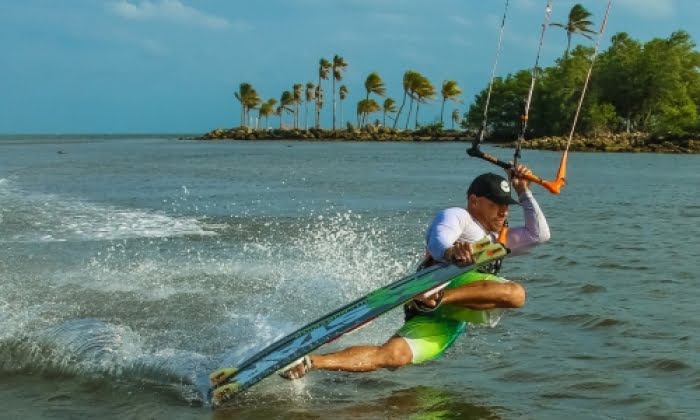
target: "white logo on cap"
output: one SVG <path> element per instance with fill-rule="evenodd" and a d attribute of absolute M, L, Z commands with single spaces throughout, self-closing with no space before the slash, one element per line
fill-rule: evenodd
<path fill-rule="evenodd" d="M 504 192 L 509 193 L 510 193 L 510 184 L 505 180 L 503 180 L 500 185 L 501 188 Z"/>

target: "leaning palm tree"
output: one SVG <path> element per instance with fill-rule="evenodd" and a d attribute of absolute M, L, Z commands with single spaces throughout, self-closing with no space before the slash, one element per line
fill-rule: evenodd
<path fill-rule="evenodd" d="M 305 89 L 305 98 L 304 113 L 305 123 L 304 125 L 305 129 L 308 129 L 308 104 L 315 99 L 315 85 L 311 82 L 307 82 Z"/>
<path fill-rule="evenodd" d="M 303 88 L 302 84 L 297 83 L 293 85 L 293 117 L 294 122 L 293 123 L 294 129 L 299 128 L 299 110 L 302 99 Z"/>
<path fill-rule="evenodd" d="M 348 94 L 348 89 L 346 85 L 341 85 L 339 88 L 339 97 L 340 119 L 340 125 L 342 128 L 343 120 L 343 102 L 346 98 Z"/>
<path fill-rule="evenodd" d="M 319 78 L 316 90 L 316 105 L 315 126 L 317 129 L 320 128 L 320 112 L 323 105 L 323 95 L 322 80 L 327 80 L 329 71 L 333 65 L 329 61 L 322 57 L 319 61 Z"/>
<path fill-rule="evenodd" d="M 570 11 L 567 23 L 552 23 L 549 25 L 560 27 L 566 30 L 567 38 L 567 47 L 564 56 L 568 58 L 573 34 L 577 33 L 589 39 L 593 39 L 590 34 L 594 34 L 597 32 L 591 29 L 593 22 L 587 19 L 593 15 L 581 4 L 575 4 Z"/>
<path fill-rule="evenodd" d="M 317 129 L 320 128 L 320 109 L 323 107 L 324 99 L 323 91 L 320 85 L 317 85 L 315 89 L 316 116 L 315 117 L 315 126 Z"/>
<path fill-rule="evenodd" d="M 269 98 L 267 102 L 268 103 L 271 110 L 271 113 L 274 113 L 274 109 L 276 104 L 277 104 L 277 100 L 273 98 Z M 269 128 L 269 122 L 267 117 L 266 120 L 266 128 Z"/>
<path fill-rule="evenodd" d="M 382 112 L 383 110 L 383 126 L 386 127 L 386 119 L 387 113 L 395 113 L 397 110 L 395 101 L 391 98 L 386 98 L 383 103 Z"/>
<path fill-rule="evenodd" d="M 425 77 L 421 77 L 414 90 L 414 94 L 416 101 L 416 108 L 415 123 L 414 128 L 418 128 L 418 124 L 419 108 L 420 103 L 426 103 L 433 100 L 436 96 L 436 92 L 435 88 L 431 82 Z"/>
<path fill-rule="evenodd" d="M 241 83 L 239 86 L 239 91 L 234 93 L 234 97 L 240 102 L 241 106 L 241 120 L 240 127 L 246 127 L 247 118 L 248 112 L 248 104 L 251 100 L 251 96 L 257 96 L 255 90 L 250 83 Z"/>
<path fill-rule="evenodd" d="M 255 109 L 261 104 L 262 100 L 258 95 L 254 88 L 246 97 L 244 102 L 246 110 L 247 110 L 246 115 L 246 120 L 249 119 L 249 114 L 250 110 Z M 257 122 L 256 125 L 257 128 Z"/>
<path fill-rule="evenodd" d="M 379 75 L 375 72 L 371 72 L 368 76 L 365 81 L 364 85 L 366 90 L 366 99 L 369 99 L 369 95 L 372 93 L 376 94 L 379 96 L 384 96 L 386 92 L 386 89 L 383 81 Z"/>
<path fill-rule="evenodd" d="M 357 106 L 357 110 L 358 126 L 362 126 L 362 121 L 364 121 L 369 114 L 380 111 L 380 107 L 378 103 L 373 99 L 363 99 L 358 102 Z"/>
<path fill-rule="evenodd" d="M 444 125 L 444 119 L 443 117 L 445 104 L 447 100 L 451 100 L 454 102 L 459 102 L 459 97 L 462 93 L 461 89 L 458 85 L 456 81 L 452 80 L 448 80 L 443 82 L 441 91 L 442 101 L 441 109 L 440 120 Z"/>
<path fill-rule="evenodd" d="M 280 128 L 282 128 L 282 116 L 285 111 L 293 115 L 293 110 L 290 106 L 294 104 L 294 97 L 292 92 L 288 91 L 284 91 L 281 96 L 279 105 L 278 109 L 278 113 L 280 117 Z"/>
<path fill-rule="evenodd" d="M 334 131 L 336 128 L 336 106 L 335 81 L 342 81 L 343 71 L 347 68 L 348 64 L 344 60 L 344 58 L 338 55 L 335 55 L 332 62 L 332 72 L 333 76 L 332 83 L 332 90 L 333 98 L 332 102 L 333 112 L 332 125 Z"/>
<path fill-rule="evenodd" d="M 408 129 L 413 108 L 414 101 L 421 101 L 423 93 L 428 94 L 428 87 L 431 87 L 434 97 L 434 88 L 428 79 L 420 73 L 416 72 L 409 81 L 408 87 L 409 109 L 406 120 L 405 129 Z M 416 109 L 416 122 L 418 118 L 418 103 Z M 420 90 L 424 92 L 420 94 L 417 92 Z"/>
<path fill-rule="evenodd" d="M 265 129 L 269 128 L 269 116 L 275 112 L 275 106 L 277 102 L 275 98 L 271 98 L 262 103 L 258 111 L 258 115 L 259 121 L 262 121 L 262 118 L 265 118 Z"/>
<path fill-rule="evenodd" d="M 379 75 L 375 72 L 371 72 L 368 76 L 365 81 L 364 85 L 366 90 L 366 98 L 364 99 L 369 99 L 369 94 L 373 93 L 383 97 L 386 93 L 386 89 L 383 81 Z"/>
<path fill-rule="evenodd" d="M 454 109 L 452 112 L 451 117 L 452 124 L 451 128 L 454 129 L 454 127 L 455 123 L 459 123 L 460 121 L 460 114 L 458 109 Z"/>
<path fill-rule="evenodd" d="M 393 124 L 393 128 L 396 128 L 401 113 L 405 104 L 408 95 L 412 85 L 419 74 L 418 72 L 409 69 L 404 73 L 403 80 L 403 86 L 404 94 L 401 106 L 400 106 Z"/>
<path fill-rule="evenodd" d="M 279 105 L 275 108 L 274 115 L 279 117 L 279 128 L 282 129 L 282 114 L 283 114 L 281 105 Z"/>

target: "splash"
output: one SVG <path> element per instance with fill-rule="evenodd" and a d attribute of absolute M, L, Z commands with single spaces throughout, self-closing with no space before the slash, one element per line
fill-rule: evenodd
<path fill-rule="evenodd" d="M 387 230 L 385 221 L 348 212 L 329 215 L 315 215 L 287 222 L 279 220 L 260 222 L 255 235 L 242 249 L 244 258 L 255 269 L 246 285 L 256 282 L 264 282 L 267 288 L 264 298 L 258 300 L 256 295 L 246 295 L 245 304 L 233 305 L 229 310 L 221 333 L 230 338 L 236 331 L 236 339 L 231 340 L 233 348 L 223 357 L 225 365 L 231 365 L 295 329 L 336 308 L 362 296 L 379 287 L 404 276 L 414 269 L 421 253 L 417 246 L 406 248 L 405 232 Z M 379 340 L 386 339 L 386 330 L 370 331 Z M 234 303 L 239 300 L 232 296 Z"/>
<path fill-rule="evenodd" d="M 160 238 L 190 235 L 201 236 L 213 236 L 217 233 L 195 218 L 169 215 L 162 212 L 142 209 L 128 209 L 115 206 L 92 203 L 82 200 L 54 194 L 30 193 L 15 187 L 4 178 L 0 184 L 0 198 L 3 202 L 3 208 L 0 214 L 0 226 L 1 240 L 7 242 L 44 242 L 114 240 L 136 238 Z"/>
<path fill-rule="evenodd" d="M 47 376 L 76 377 L 107 383 L 124 382 L 136 384 L 145 383 L 176 386 L 182 391 L 182 385 L 189 385 L 188 395 L 194 393 L 198 380 L 198 372 L 202 371 L 207 359 L 200 354 L 170 349 L 160 350 L 147 349 L 141 337 L 128 327 L 115 325 L 94 319 L 80 319 L 67 321 L 34 333 L 12 340 L 0 340 L 0 371 L 6 373 L 29 373 Z"/>

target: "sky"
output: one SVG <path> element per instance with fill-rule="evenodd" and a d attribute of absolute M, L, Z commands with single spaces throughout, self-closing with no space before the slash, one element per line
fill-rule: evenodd
<path fill-rule="evenodd" d="M 456 108 L 464 113 L 479 91 L 488 85 L 494 61 L 505 0 L 277 0 L 255 1 L 233 0 L 0 0 L 0 133 L 202 133 L 212 129 L 239 126 L 241 109 L 233 94 L 242 82 L 251 83 L 263 99 L 278 98 L 295 83 L 318 82 L 318 59 L 341 55 L 349 64 L 342 81 L 351 92 L 344 104 L 344 120 L 355 121 L 354 112 L 357 101 L 364 98 L 364 79 L 375 70 L 385 82 L 388 96 L 401 103 L 403 73 L 410 68 L 421 72 L 439 89 L 443 80 L 456 80 L 464 91 L 460 103 L 447 102 L 446 115 Z M 687 30 L 695 41 L 700 41 L 700 8 L 697 0 L 613 0 L 608 25 L 600 47 L 608 48 L 610 36 L 622 31 L 643 42 L 658 37 L 665 38 L 678 29 Z M 497 76 L 534 66 L 547 0 L 510 0 Z M 566 34 L 561 28 L 549 27 L 545 34 L 540 65 L 552 65 L 566 47 Z M 579 0 L 593 15 L 594 28 L 599 29 L 608 0 Z M 575 1 L 553 0 L 551 21 L 564 23 Z M 421 106 L 421 120 L 425 123 L 439 119 L 441 102 Z M 330 85 L 325 86 L 324 127 L 331 125 Z M 595 44 L 581 37 L 575 37 L 574 43 Z M 278 126 L 276 117 L 269 124 Z"/>

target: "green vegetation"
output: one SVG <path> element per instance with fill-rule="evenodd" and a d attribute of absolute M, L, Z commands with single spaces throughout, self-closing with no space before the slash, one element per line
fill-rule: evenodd
<path fill-rule="evenodd" d="M 397 112 L 396 104 L 394 100 L 391 98 L 386 98 L 383 103 L 383 121 L 382 125 L 386 127 L 386 120 L 387 114 L 392 114 Z"/>
<path fill-rule="evenodd" d="M 687 32 L 679 30 L 666 39 L 656 38 L 642 44 L 623 32 L 612 36 L 612 44 L 596 61 L 576 131 L 586 136 L 594 137 L 619 133 L 642 132 L 658 137 L 685 137 L 700 132 L 700 53 L 695 50 L 695 44 Z M 578 46 L 550 67 L 539 69 L 530 115 L 527 137 L 562 136 L 568 134 L 589 67 L 593 48 Z M 531 79 L 530 70 L 522 70 L 502 78 L 495 78 L 488 119 L 488 131 L 490 139 L 509 140 L 515 138 L 521 101 L 526 97 Z M 487 91 L 487 87 L 478 94 L 465 116 L 462 127 L 477 130 L 481 124 Z"/>
<path fill-rule="evenodd" d="M 680 30 L 665 38 L 655 38 L 643 44 L 623 32 L 613 35 L 610 47 L 599 54 L 593 69 L 576 127 L 576 133 L 583 137 L 572 144 L 573 150 L 700 152 L 700 77 L 700 53 L 687 31 Z M 461 103 L 462 90 L 455 80 L 443 80 L 438 94 L 435 86 L 426 76 L 410 68 L 402 77 L 403 96 L 400 104 L 388 97 L 385 82 L 377 72 L 370 72 L 364 82 L 365 96 L 356 103 L 357 128 L 343 118 L 343 103 L 350 92 L 345 84 L 336 89 L 336 82 L 341 82 L 349 64 L 337 53 L 331 61 L 321 57 L 318 67 L 318 83 L 295 83 L 291 90 L 283 92 L 278 102 L 274 98 L 263 101 L 250 83 L 241 83 L 234 96 L 241 103 L 240 130 L 215 130 L 204 138 L 281 138 L 279 131 L 266 137 L 270 115 L 279 117 L 279 128 L 289 130 L 288 138 L 312 139 L 361 140 L 465 140 L 476 135 L 481 127 L 488 90 L 488 82 L 463 115 L 458 108 L 449 113 L 451 130 L 444 131 L 446 102 Z M 568 137 L 591 64 L 594 49 L 587 45 L 572 46 L 572 38 L 577 35 L 591 40 L 596 35 L 589 11 L 580 4 L 574 4 L 566 22 L 549 24 L 563 29 L 567 37 L 566 49 L 553 66 L 537 69 L 525 139 L 537 138 L 537 141 L 526 141 L 523 147 L 556 149 L 564 146 L 563 139 Z M 512 141 L 518 137 L 523 104 L 531 88 L 534 70 L 526 69 L 494 79 L 485 133 L 487 141 Z M 424 126 L 419 125 L 420 105 L 434 101 L 439 93 L 441 100 L 440 119 Z M 321 114 L 324 104 L 324 83 L 331 78 L 332 130 L 321 130 Z M 314 129 L 309 130 L 308 109 L 313 103 Z M 253 123 L 249 112 L 258 109 L 258 119 Z M 340 122 L 336 117 L 336 99 L 339 103 Z M 302 102 L 304 106 L 303 125 L 300 120 Z M 251 130 L 263 129 L 260 134 L 251 135 Z M 291 124 L 284 121 L 287 114 L 292 117 Z M 467 131 L 455 132 L 455 124 Z M 394 122 L 387 127 L 387 117 Z M 383 103 L 373 96 L 383 98 Z"/>
<path fill-rule="evenodd" d="M 376 72 L 372 72 L 368 76 L 364 84 L 366 92 L 366 98 L 358 103 L 357 111 L 358 119 L 358 126 L 364 126 L 368 115 L 381 110 L 380 106 L 374 99 L 370 99 L 369 95 L 373 93 L 381 97 L 385 96 L 386 90 L 384 83 L 380 76 Z"/>
<path fill-rule="evenodd" d="M 454 102 L 459 102 L 459 97 L 462 93 L 461 89 L 458 85 L 456 81 L 452 80 L 443 81 L 441 92 L 442 98 L 442 102 L 440 116 L 440 122 L 443 123 L 444 121 L 444 110 L 445 104 L 448 100 L 452 100 Z"/>
<path fill-rule="evenodd" d="M 345 61 L 344 58 L 338 55 L 335 55 L 332 62 L 332 71 L 333 77 L 332 82 L 333 104 L 333 121 L 332 126 L 335 131 L 336 127 L 336 108 L 335 104 L 336 98 L 335 82 L 342 80 L 343 73 L 348 65 Z"/>
<path fill-rule="evenodd" d="M 567 23 L 558 23 L 554 22 L 549 25 L 563 28 L 566 32 L 567 38 L 567 46 L 564 56 L 568 57 L 571 45 L 572 36 L 575 34 L 579 34 L 589 39 L 594 38 L 590 35 L 597 33 L 591 28 L 593 24 L 588 18 L 592 16 L 592 14 L 580 4 L 575 4 L 570 11 Z"/>
<path fill-rule="evenodd" d="M 283 92 L 278 103 L 274 98 L 263 101 L 250 83 L 246 82 L 240 84 L 239 91 L 233 94 L 241 104 L 240 128 L 269 129 L 269 117 L 273 115 L 279 117 L 279 128 L 309 129 L 308 117 L 309 105 L 313 103 L 314 121 L 314 129 L 321 130 L 321 113 L 325 103 L 324 82 L 331 79 L 332 111 L 332 131 L 351 123 L 343 119 L 343 103 L 349 92 L 347 85 L 340 85 L 336 92 L 336 82 L 341 82 L 348 65 L 344 58 L 336 54 L 332 60 L 320 58 L 318 70 L 318 83 L 307 82 L 306 84 L 295 83 L 291 90 Z M 412 122 L 415 129 L 419 128 L 419 104 L 432 102 L 437 96 L 435 87 L 429 79 L 417 71 L 407 70 L 403 77 L 404 97 L 397 112 L 395 99 L 385 98 L 383 106 L 369 95 L 386 96 L 386 88 L 383 78 L 376 72 L 371 72 L 367 77 L 364 84 L 366 93 L 365 98 L 357 102 L 357 125 L 361 128 L 371 124 L 376 125 L 378 120 L 371 121 L 369 117 L 376 112 L 382 112 L 382 125 L 386 125 L 387 115 L 392 121 L 395 130 L 407 99 L 409 103 L 408 114 L 404 116 L 404 128 L 408 129 Z M 461 89 L 455 80 L 447 80 L 442 83 L 442 102 L 440 118 L 442 124 L 446 101 L 460 102 Z M 452 121 L 458 123 L 459 110 L 455 109 L 452 113 Z M 250 110 L 258 109 L 257 121 L 252 120 Z M 285 124 L 285 114 L 293 116 L 291 124 Z M 336 116 L 336 98 L 339 105 L 339 122 Z M 303 125 L 301 119 L 301 110 L 303 102 Z M 415 114 L 412 113 L 415 102 Z"/>

